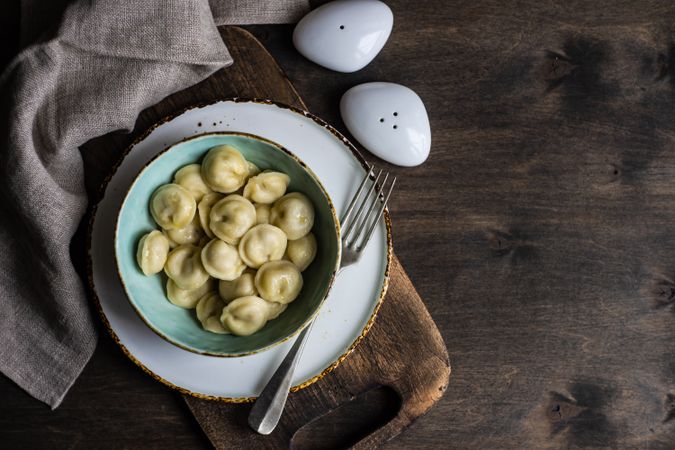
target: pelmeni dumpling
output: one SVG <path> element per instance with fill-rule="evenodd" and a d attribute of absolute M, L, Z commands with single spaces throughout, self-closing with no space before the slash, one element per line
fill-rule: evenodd
<path fill-rule="evenodd" d="M 217 238 L 205 245 L 201 252 L 201 259 L 204 267 L 208 274 L 215 278 L 222 280 L 235 280 L 242 274 L 246 267 L 239 254 L 237 248 Z"/>
<path fill-rule="evenodd" d="M 248 173 L 248 177 L 252 177 L 257 175 L 261 172 L 260 168 L 251 162 L 247 160 L 249 172 Z"/>
<path fill-rule="evenodd" d="M 304 195 L 298 192 L 293 192 L 283 196 L 272 206 L 270 214 L 270 223 L 278 227 L 285 232 L 289 240 L 296 240 L 306 235 L 312 229 L 314 222 L 314 209 L 310 200 Z"/>
<path fill-rule="evenodd" d="M 200 298 L 196 306 L 196 311 L 197 317 L 205 330 L 215 333 L 222 334 L 226 334 L 230 332 L 227 328 L 224 327 L 220 319 L 222 313 L 225 306 L 224 302 L 217 293 L 212 292 L 206 294 Z"/>
<path fill-rule="evenodd" d="M 197 206 L 197 214 L 202 228 L 206 235 L 210 238 L 214 238 L 215 236 L 211 230 L 209 225 L 210 223 L 210 212 L 213 205 L 225 197 L 221 194 L 212 192 L 203 196 L 201 200 Z"/>
<path fill-rule="evenodd" d="M 226 193 L 231 193 L 243 186 L 249 175 L 249 164 L 239 151 L 234 147 L 227 145 L 222 145 L 210 149 L 202 162 L 201 169 L 202 177 L 208 187 L 217 192 Z"/>
<path fill-rule="evenodd" d="M 219 238 L 224 241 L 233 245 L 238 244 L 240 239 L 256 222 L 256 213 L 255 208 L 252 203 L 242 196 L 233 194 L 222 199 L 212 206 L 209 216 L 209 225 L 212 232 Z"/>
<path fill-rule="evenodd" d="M 214 283 L 212 279 L 207 280 L 203 285 L 195 289 L 189 290 L 182 289 L 176 285 L 176 284 L 173 280 L 169 278 L 166 285 L 167 297 L 171 303 L 177 306 L 188 309 L 195 308 L 200 298 L 206 294 L 214 290 Z"/>
<path fill-rule="evenodd" d="M 204 234 L 200 224 L 198 216 L 195 213 L 195 216 L 191 222 L 186 226 L 178 229 L 166 230 L 165 233 L 173 247 L 178 245 L 189 244 L 197 245 Z"/>
<path fill-rule="evenodd" d="M 267 204 L 255 203 L 254 205 L 256 212 L 256 220 L 257 224 L 269 224 L 269 219 L 271 208 L 271 206 Z"/>
<path fill-rule="evenodd" d="M 169 250 L 169 240 L 160 231 L 154 230 L 142 237 L 139 241 L 136 256 L 139 267 L 146 276 L 157 274 L 162 270 L 166 262 Z"/>
<path fill-rule="evenodd" d="M 277 227 L 267 224 L 253 226 L 241 239 L 238 248 L 240 257 L 246 265 L 252 268 L 258 268 L 262 265 L 267 262 L 281 259 L 286 251 L 287 242 L 287 238 L 284 232 Z"/>
<path fill-rule="evenodd" d="M 171 230 L 185 227 L 192 221 L 196 211 L 196 203 L 194 198 L 190 192 L 181 186 L 176 184 L 165 184 L 156 189 L 152 195 L 150 202 L 150 211 L 154 219 L 160 227 L 166 230 Z"/>
<path fill-rule="evenodd" d="M 213 192 L 205 183 L 201 175 L 201 164 L 190 164 L 183 167 L 177 171 L 174 177 L 174 183 L 180 185 L 189 191 L 194 197 L 196 202 L 200 202 L 204 195 Z"/>
<path fill-rule="evenodd" d="M 170 252 L 165 265 L 164 270 L 168 277 L 172 279 L 180 289 L 190 290 L 195 289 L 201 286 L 208 280 L 209 276 L 204 267 L 201 260 L 201 248 L 192 245 L 186 244 L 177 247 Z"/>
<path fill-rule="evenodd" d="M 283 260 L 271 261 L 262 265 L 256 274 L 255 279 L 255 285 L 261 297 L 270 302 L 276 302 L 286 304 L 291 302 L 296 299 L 302 289 L 303 281 L 300 271 L 293 263 Z"/>
<path fill-rule="evenodd" d="M 301 272 L 307 269 L 307 268 L 315 258 L 317 250 L 317 242 L 314 234 L 311 232 L 301 238 L 294 240 L 288 241 L 286 252 L 288 259 L 296 265 Z"/>
<path fill-rule="evenodd" d="M 252 177 L 248 180 L 243 193 L 245 197 L 253 202 L 268 204 L 273 203 L 284 195 L 290 182 L 290 177 L 284 173 L 272 171 L 266 171 L 256 176 Z"/>
<path fill-rule="evenodd" d="M 275 302 L 267 302 L 268 306 L 268 315 L 267 320 L 271 320 L 275 319 L 288 308 L 288 304 L 279 303 Z"/>
<path fill-rule="evenodd" d="M 229 303 L 223 310 L 220 319 L 224 328 L 229 330 L 233 334 L 240 336 L 248 336 L 260 330 L 267 322 L 270 312 L 270 307 L 266 301 L 256 296 L 247 296 L 238 298 Z"/>
<path fill-rule="evenodd" d="M 254 284 L 255 271 L 248 269 L 240 276 L 234 280 L 220 280 L 218 288 L 219 293 L 222 299 L 227 303 L 239 297 L 252 296 L 257 296 L 258 292 Z"/>

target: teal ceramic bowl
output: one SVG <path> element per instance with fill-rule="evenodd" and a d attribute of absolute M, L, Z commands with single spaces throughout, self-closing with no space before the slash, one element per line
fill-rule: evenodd
<path fill-rule="evenodd" d="M 256 353 L 288 339 L 304 327 L 318 312 L 331 287 L 340 262 L 340 238 L 339 221 L 329 196 L 315 175 L 293 154 L 276 143 L 257 136 L 240 133 L 209 133 L 186 139 L 169 147 L 147 164 L 131 185 L 118 216 L 114 245 L 118 272 L 130 303 L 144 322 L 162 338 L 189 351 L 213 356 L 236 357 Z M 193 310 L 182 309 L 170 303 L 165 295 L 166 277 L 163 273 L 152 276 L 144 276 L 137 264 L 135 255 L 139 239 L 150 231 L 159 228 L 152 218 L 148 206 L 151 195 L 160 185 L 171 182 L 176 171 L 184 165 L 201 161 L 210 148 L 225 144 L 233 145 L 250 161 L 262 169 L 273 169 L 289 174 L 291 181 L 287 192 L 298 191 L 308 196 L 314 205 L 316 214 L 313 232 L 317 239 L 318 248 L 316 258 L 303 274 L 304 285 L 300 294 L 278 318 L 268 322 L 264 328 L 250 336 L 219 335 L 203 330 Z"/>

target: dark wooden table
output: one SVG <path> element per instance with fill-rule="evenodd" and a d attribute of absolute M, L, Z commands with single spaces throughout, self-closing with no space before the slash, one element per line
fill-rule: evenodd
<path fill-rule="evenodd" d="M 396 20 L 392 37 L 375 62 L 356 74 L 337 74 L 311 64 L 292 50 L 290 25 L 248 27 L 271 50 L 313 112 L 345 131 L 336 109 L 345 89 L 362 82 L 380 80 L 403 83 L 419 93 L 428 108 L 433 134 L 432 154 L 426 164 L 413 169 L 391 168 L 399 175 L 400 185 L 391 205 L 396 251 L 444 336 L 453 366 L 452 380 L 441 403 L 390 444 L 389 448 L 549 448 L 673 448 L 675 444 L 675 33 L 675 3 L 650 1 L 582 2 L 541 1 L 525 3 L 498 2 L 390 1 Z M 137 370 L 103 334 L 96 354 L 60 408 L 52 413 L 5 379 L 0 380 L 0 447 L 135 447 L 203 447 L 209 445 L 179 397 Z"/>

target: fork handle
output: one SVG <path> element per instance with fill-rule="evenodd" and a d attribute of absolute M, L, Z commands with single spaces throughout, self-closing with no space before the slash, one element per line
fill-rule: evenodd
<path fill-rule="evenodd" d="M 267 435 L 271 433 L 277 425 L 283 412 L 290 388 L 292 379 L 310 330 L 314 322 L 312 321 L 299 335 L 292 347 L 279 366 L 256 401 L 249 414 L 248 422 L 251 427 L 260 434 Z"/>

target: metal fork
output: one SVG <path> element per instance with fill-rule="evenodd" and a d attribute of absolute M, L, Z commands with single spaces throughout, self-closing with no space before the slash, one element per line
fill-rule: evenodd
<path fill-rule="evenodd" d="M 380 170 L 374 180 L 368 182 L 373 176 L 373 168 L 370 167 L 367 174 L 360 184 L 355 194 L 341 219 L 342 237 L 341 235 L 342 256 L 338 274 L 346 267 L 357 262 L 370 239 L 383 213 L 396 181 L 394 176 L 385 193 L 385 187 L 390 174 L 385 172 L 382 184 L 377 185 L 384 171 Z M 300 334 L 292 347 L 256 401 L 249 415 L 248 423 L 258 433 L 266 435 L 271 433 L 276 427 L 283 412 L 290 388 L 292 378 L 308 336 L 314 320 Z M 363 196 L 363 192 L 370 183 L 369 187 Z"/>

